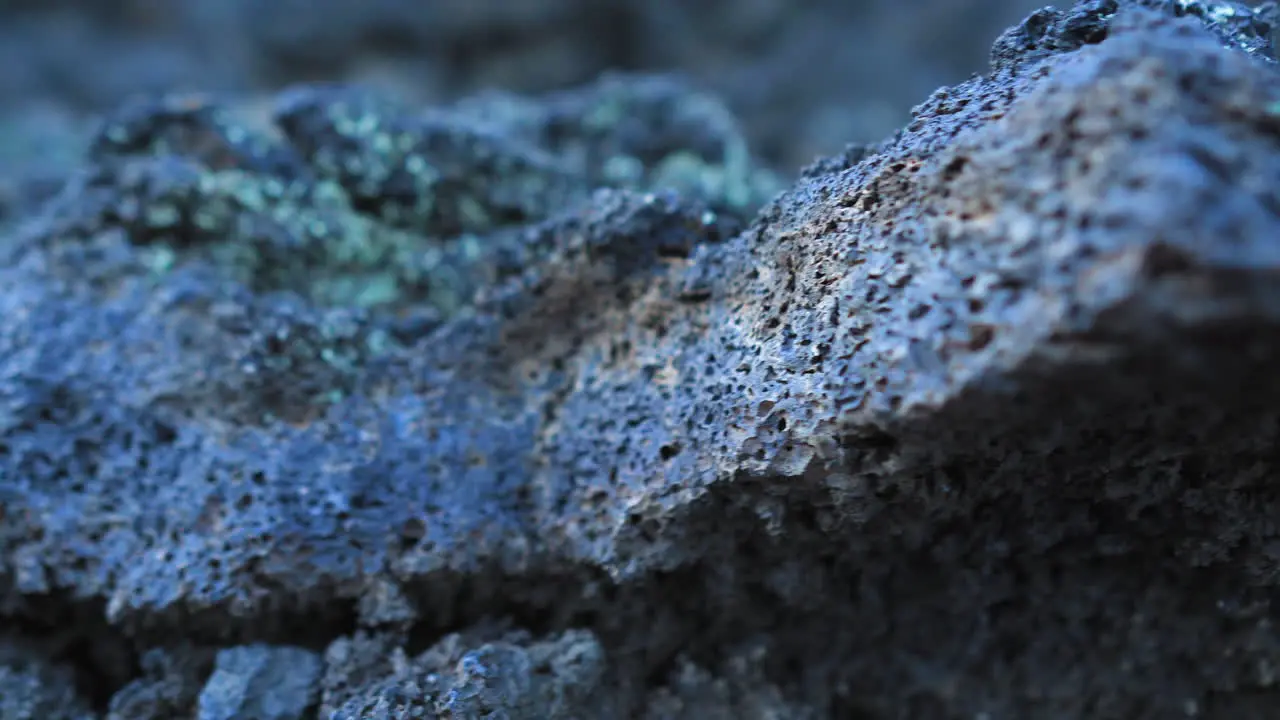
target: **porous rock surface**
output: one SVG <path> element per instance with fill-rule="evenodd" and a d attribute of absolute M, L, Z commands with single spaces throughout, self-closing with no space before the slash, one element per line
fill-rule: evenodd
<path fill-rule="evenodd" d="M 616 78 L 540 101 L 495 95 L 424 113 L 351 88 L 306 87 L 281 96 L 267 121 L 203 98 L 170 97 L 108 117 L 80 168 L 49 203 L 14 222 L 4 243 L 0 378 L 0 707 L 6 717 L 641 718 L 1269 718 L 1280 703 L 1280 636 L 1271 599 L 1280 583 L 1280 498 L 1272 487 L 1280 390 L 1280 77 L 1268 43 L 1270 10 L 1194 0 L 1094 0 L 1037 13 L 996 40 L 990 74 L 933 93 L 893 139 L 816 163 L 772 201 L 775 180 L 752 164 L 734 124 L 713 101 L 661 78 Z"/>

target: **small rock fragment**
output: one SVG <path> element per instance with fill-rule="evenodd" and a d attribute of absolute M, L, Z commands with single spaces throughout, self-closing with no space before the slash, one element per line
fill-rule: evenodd
<path fill-rule="evenodd" d="M 300 648 L 253 645 L 225 649 L 218 653 L 213 673 L 199 696 L 197 717 L 201 720 L 302 720 L 318 699 L 318 683 L 323 667 L 320 657 L 314 653 Z"/>

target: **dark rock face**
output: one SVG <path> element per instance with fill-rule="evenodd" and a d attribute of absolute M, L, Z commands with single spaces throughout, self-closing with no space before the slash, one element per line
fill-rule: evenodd
<path fill-rule="evenodd" d="M 892 140 L 815 163 L 784 193 L 752 160 L 734 123 L 716 102 L 663 78 L 620 77 L 542 100 L 492 95 L 424 113 L 352 87 L 308 87 L 285 93 L 265 121 L 234 104 L 180 96 L 125 108 L 105 122 L 77 171 L 47 203 L 13 223 L 2 246 L 0 356 L 0 704 L 5 717 L 642 718 L 1269 718 L 1276 711 L 1280 496 L 1271 488 L 1280 386 L 1271 377 L 1280 346 L 1280 83 L 1269 42 L 1271 9 L 1187 0 L 1092 1 L 1035 14 L 996 41 L 991 74 L 933 93 Z"/>

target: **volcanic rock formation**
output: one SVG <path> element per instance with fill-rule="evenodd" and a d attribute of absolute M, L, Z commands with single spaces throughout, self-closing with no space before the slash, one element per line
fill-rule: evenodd
<path fill-rule="evenodd" d="M 535 99 L 492 94 L 424 112 L 360 87 L 308 86 L 282 93 L 268 113 L 235 101 L 175 95 L 127 106 L 105 119 L 77 171 L 5 221 L 0 294 L 0 718 L 976 718 L 1272 718 L 1279 703 L 1280 494 L 1271 485 L 1280 416 L 1280 80 L 1269 40 L 1273 9 L 1197 0 L 1087 0 L 1066 11 L 1041 10 L 996 40 L 989 74 L 933 93 L 894 138 L 812 164 L 790 188 L 754 162 L 734 121 L 717 101 L 665 77 L 614 76 L 575 91 Z"/>

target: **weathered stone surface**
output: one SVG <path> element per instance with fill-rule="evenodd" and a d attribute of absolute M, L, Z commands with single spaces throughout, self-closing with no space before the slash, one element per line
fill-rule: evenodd
<path fill-rule="evenodd" d="M 123 720 L 182 717 L 192 716 L 203 687 L 213 671 L 216 652 L 206 647 L 179 646 L 150 648 L 138 658 L 137 677 L 111 695 L 107 716 L 108 720 Z"/>
<path fill-rule="evenodd" d="M 479 630 L 468 637 L 452 634 L 410 660 L 397 645 L 372 642 L 360 637 L 331 646 L 328 658 L 333 677 L 325 679 L 325 702 L 320 715 L 337 719 L 437 717 L 615 717 L 624 711 L 615 693 L 601 683 L 606 675 L 606 652 L 588 630 L 573 630 L 543 641 L 531 639 L 525 630 L 489 638 L 493 631 Z M 375 677 L 352 688 L 347 669 L 354 663 L 378 668 Z"/>
<path fill-rule="evenodd" d="M 265 720 L 299 720 L 312 715 L 318 698 L 318 685 L 322 671 L 321 659 L 316 654 L 301 648 L 252 645 L 229 648 L 218 652 L 213 672 L 198 699 L 196 717 L 200 720 L 230 720 L 249 717 Z"/>
<path fill-rule="evenodd" d="M 0 641 L 0 716 L 6 720 L 37 720 L 50 717 L 84 720 L 95 717 L 87 703 L 79 695 L 74 671 L 70 668 L 50 661 L 46 648 L 33 647 L 27 643 L 6 638 Z"/>
<path fill-rule="evenodd" d="M 711 100 L 659 79 L 613 80 L 537 103 L 498 95 L 425 115 L 349 89 L 309 88 L 282 97 L 273 134 L 213 104 L 184 97 L 125 111 L 105 125 L 83 168 L 42 212 L 8 237 L 0 280 L 0 606 L 18 627 L 55 617 L 85 618 L 82 635 L 118 652 L 230 648 L 327 648 L 314 684 L 320 717 L 1267 718 L 1275 702 L 1278 495 L 1271 487 L 1280 395 L 1272 370 L 1280 351 L 1280 84 L 1264 10 L 1193 0 L 1093 0 L 1032 16 L 995 42 L 991 73 L 932 94 L 895 138 L 816 163 L 776 199 Z M 208 650 L 175 650 L 190 671 L 110 676 L 102 658 L 77 658 L 79 670 L 119 696 L 208 681 Z M 589 108 L 643 107 L 658 95 L 667 111 L 594 114 Z"/>

